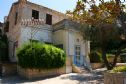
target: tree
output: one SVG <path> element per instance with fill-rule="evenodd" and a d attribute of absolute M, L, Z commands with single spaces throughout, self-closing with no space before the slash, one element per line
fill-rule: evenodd
<path fill-rule="evenodd" d="M 7 61 L 9 61 L 8 54 L 8 43 L 7 36 L 4 34 L 2 34 L 2 30 L 0 28 L 0 62 Z"/>
<path fill-rule="evenodd" d="M 117 1 L 112 1 L 106 2 L 103 0 L 99 0 L 99 4 L 98 4 L 93 0 L 89 1 L 85 0 L 78 0 L 75 10 L 71 12 L 72 11 L 69 11 L 66 13 L 72 17 L 72 20 L 74 20 L 80 23 L 81 25 L 81 27 L 79 28 L 84 39 L 89 40 L 89 41 L 97 43 L 99 48 L 101 49 L 102 53 L 102 58 L 107 68 L 108 69 L 112 69 L 116 64 L 117 58 L 119 55 L 122 49 L 122 48 L 126 47 L 125 45 L 126 45 L 125 41 L 126 40 L 122 39 L 126 37 L 124 29 L 125 21 L 124 19 L 121 19 L 122 15 L 124 16 L 125 12 L 122 10 L 126 7 L 124 5 L 119 2 L 121 1 L 115 0 Z M 107 50 L 112 49 L 109 44 L 113 41 L 118 42 L 119 44 L 116 49 L 117 49 L 115 55 L 115 60 L 114 58 L 113 63 L 109 63 L 106 56 Z"/>

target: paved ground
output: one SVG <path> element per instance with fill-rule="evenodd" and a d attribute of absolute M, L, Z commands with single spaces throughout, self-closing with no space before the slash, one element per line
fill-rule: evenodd
<path fill-rule="evenodd" d="M 103 84 L 103 76 L 102 71 L 103 73 L 104 69 L 99 69 L 101 70 L 96 70 L 91 73 L 80 73 L 82 74 L 73 73 L 62 75 L 55 77 L 41 79 L 35 80 L 29 80 L 23 79 L 17 76 L 8 77 L 4 78 L 2 78 L 2 84 Z"/>
<path fill-rule="evenodd" d="M 2 81 L 2 79 L 0 75 L 0 84 Z"/>

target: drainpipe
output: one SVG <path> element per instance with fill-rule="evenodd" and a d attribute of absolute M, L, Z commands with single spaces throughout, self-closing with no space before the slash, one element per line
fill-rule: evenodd
<path fill-rule="evenodd" d="M 90 60 L 89 56 L 88 55 L 90 52 L 90 41 L 86 41 L 86 45 L 87 43 L 86 47 L 87 51 L 86 52 L 86 58 L 88 65 L 89 70 L 92 71 Z"/>
<path fill-rule="evenodd" d="M 69 28 L 68 30 L 68 57 L 69 55 Z"/>

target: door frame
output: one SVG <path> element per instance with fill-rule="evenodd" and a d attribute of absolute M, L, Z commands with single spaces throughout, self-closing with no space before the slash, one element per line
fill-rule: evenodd
<path fill-rule="evenodd" d="M 74 64 L 78 66 L 81 66 L 82 64 L 82 54 L 81 49 L 81 45 L 77 44 L 78 45 L 74 45 L 74 57 L 73 61 L 74 59 Z M 76 52 L 76 46 L 79 46 L 80 48 L 80 60 L 77 59 Z M 78 62 L 80 63 L 77 63 Z"/>

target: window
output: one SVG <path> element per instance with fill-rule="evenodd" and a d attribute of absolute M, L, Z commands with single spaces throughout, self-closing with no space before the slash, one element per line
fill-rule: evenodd
<path fill-rule="evenodd" d="M 63 49 L 63 44 L 58 44 L 60 45 L 54 45 L 57 47 L 61 49 Z"/>
<path fill-rule="evenodd" d="M 46 14 L 46 24 L 51 25 L 52 25 L 52 15 L 48 14 Z"/>
<path fill-rule="evenodd" d="M 39 19 L 39 11 L 33 10 L 32 11 L 32 18 L 37 19 Z"/>
<path fill-rule="evenodd" d="M 18 13 L 16 11 L 15 16 L 15 26 L 17 23 Z"/>

